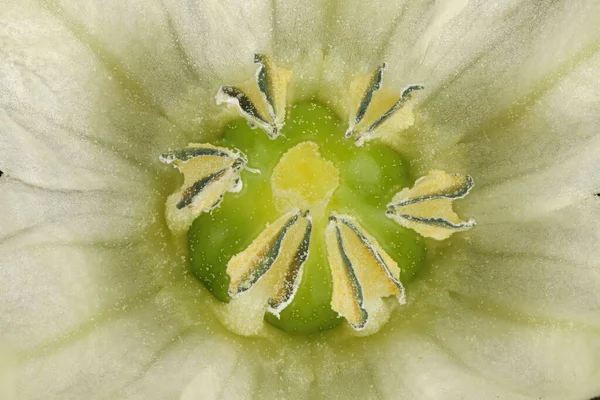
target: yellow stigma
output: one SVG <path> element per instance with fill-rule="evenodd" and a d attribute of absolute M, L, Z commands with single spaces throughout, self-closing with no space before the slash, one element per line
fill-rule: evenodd
<path fill-rule="evenodd" d="M 339 172 L 332 162 L 323 158 L 319 152 L 319 147 L 316 143 L 308 141 L 299 144 L 287 151 L 282 157 L 274 169 L 271 179 L 271 185 L 277 207 L 283 211 L 293 208 L 310 209 L 315 213 L 321 213 L 327 205 L 332 195 L 339 185 Z"/>

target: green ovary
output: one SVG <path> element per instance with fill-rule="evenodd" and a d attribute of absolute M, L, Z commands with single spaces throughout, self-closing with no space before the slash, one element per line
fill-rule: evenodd
<path fill-rule="evenodd" d="M 202 213 L 194 222 L 188 232 L 192 271 L 217 299 L 228 303 L 231 299 L 228 292 L 230 279 L 226 271 L 228 260 L 248 247 L 267 225 L 283 215 L 294 200 L 273 193 L 273 181 L 280 182 L 274 186 L 302 192 L 309 201 L 296 207 L 311 210 L 313 226 L 308 259 L 304 264 L 302 279 L 295 296 L 290 304 L 280 312 L 279 318 L 269 313 L 265 313 L 265 321 L 291 334 L 311 334 L 335 327 L 343 321 L 331 307 L 333 283 L 327 256 L 324 231 L 331 213 L 352 215 L 378 242 L 382 249 L 397 262 L 401 270 L 400 279 L 405 285 L 412 279 L 423 263 L 424 253 L 423 239 L 414 232 L 400 226 L 385 215 L 386 206 L 393 195 L 410 183 L 407 166 L 399 154 L 384 144 L 372 142 L 358 148 L 352 140 L 344 139 L 345 126 L 327 107 L 313 103 L 301 103 L 292 107 L 280 137 L 273 141 L 263 132 L 251 129 L 243 119 L 238 119 L 227 126 L 220 140 L 213 145 L 237 149 L 248 157 L 248 167 L 260 170 L 260 174 L 242 171 L 243 189 L 237 193 L 228 193 L 219 207 L 211 212 Z M 297 160 L 277 165 L 289 149 L 301 150 L 310 147 L 310 152 L 294 154 Z M 294 164 L 304 162 L 304 167 L 287 182 L 282 181 L 282 177 L 294 170 Z M 307 187 L 314 178 L 314 191 Z M 335 176 L 339 171 L 339 183 Z M 313 152 L 318 147 L 318 156 Z M 326 196 L 330 188 L 333 193 Z"/>

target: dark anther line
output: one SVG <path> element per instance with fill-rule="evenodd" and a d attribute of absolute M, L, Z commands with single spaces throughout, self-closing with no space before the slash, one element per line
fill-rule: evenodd
<path fill-rule="evenodd" d="M 408 199 L 395 204 L 388 204 L 388 210 L 393 212 L 393 208 L 400 207 L 430 200 L 445 199 L 457 199 L 465 197 L 470 191 L 474 186 L 474 179 L 470 175 L 466 175 L 467 185 L 461 187 L 457 189 L 453 192 L 448 193 L 444 193 L 436 195 L 424 196 L 412 199 Z"/>
<path fill-rule="evenodd" d="M 310 219 L 308 219 L 308 224 L 302 241 L 294 256 L 293 263 L 286 273 L 285 280 L 285 290 L 282 296 L 278 298 L 272 298 L 268 300 L 269 306 L 275 310 L 283 304 L 289 301 L 289 300 L 295 293 L 295 289 L 297 288 L 296 281 L 298 278 L 301 270 L 309 255 L 309 249 L 312 230 L 312 223 Z M 309 216 L 309 210 L 301 212 L 301 216 L 305 218 Z"/>
<path fill-rule="evenodd" d="M 210 148 L 186 148 L 186 149 L 168 152 L 161 155 L 161 159 L 165 162 L 172 162 L 175 160 L 179 160 L 184 162 L 197 157 L 204 156 L 230 157 L 230 154 L 227 153 L 218 149 Z"/>
<path fill-rule="evenodd" d="M 278 258 L 281 251 L 283 242 L 288 232 L 291 228 L 298 220 L 301 214 L 297 213 L 287 221 L 285 225 L 282 227 L 274 241 L 269 247 L 267 253 L 260 259 L 259 264 L 254 270 L 250 270 L 246 276 L 241 281 L 237 288 L 236 292 L 229 292 L 230 296 L 233 296 L 241 294 L 248 290 L 271 269 L 272 266 Z"/>
<path fill-rule="evenodd" d="M 359 304 L 359 308 L 361 312 L 362 320 L 358 325 L 351 324 L 357 329 L 361 329 L 365 327 L 368 318 L 368 314 L 364 307 L 364 298 L 363 291 L 354 269 L 354 266 L 347 253 L 344 244 L 337 217 L 332 216 L 330 219 L 336 222 L 335 228 L 336 230 L 337 243 L 346 272 L 356 292 L 356 296 Z"/>
<path fill-rule="evenodd" d="M 182 209 L 187 206 L 191 204 L 195 197 L 210 184 L 223 176 L 230 168 L 225 168 L 215 173 L 196 182 L 191 186 L 185 190 L 179 203 L 176 205 L 177 209 Z"/>
<path fill-rule="evenodd" d="M 239 89 L 235 87 L 231 86 L 224 86 L 220 89 L 230 97 L 235 98 L 238 100 L 240 106 L 245 113 L 253 117 L 266 124 L 269 122 L 261 115 L 247 95 Z"/>

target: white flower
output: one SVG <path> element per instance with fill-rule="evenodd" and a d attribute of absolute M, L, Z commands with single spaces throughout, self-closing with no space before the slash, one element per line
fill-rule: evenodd
<path fill-rule="evenodd" d="M 31 1 L 7 0 L 0 7 L 0 170 L 0 369 L 0 398 L 30 399 L 474 399 L 587 399 L 600 394 L 600 245 L 600 133 L 600 3 L 593 0 L 559 1 L 308 1 Z M 269 339 L 241 337 L 226 330 L 206 304 L 215 301 L 187 271 L 184 244 L 172 239 L 164 219 L 164 200 L 177 188 L 177 174 L 157 161 L 162 151 L 217 136 L 230 117 L 213 99 L 221 85 L 246 79 L 254 73 L 253 54 L 265 52 L 294 71 L 292 101 L 315 97 L 343 114 L 344 94 L 351 79 L 387 61 L 386 83 L 397 89 L 415 81 L 426 86 L 415 109 L 416 123 L 395 142 L 417 177 L 434 168 L 472 175 L 478 184 L 457 208 L 478 220 L 478 226 L 428 250 L 427 269 L 409 289 L 410 304 L 397 310 L 383 330 L 367 338 L 340 337 L 333 332 L 308 339 L 281 334 Z"/>

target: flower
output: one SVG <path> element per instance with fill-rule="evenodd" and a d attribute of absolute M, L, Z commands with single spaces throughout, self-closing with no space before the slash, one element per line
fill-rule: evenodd
<path fill-rule="evenodd" d="M 88 3 L 77 1 L 9 2 L 0 14 L 0 194 L 0 393 L 6 398 L 114 399 L 375 398 L 406 399 L 586 399 L 600 394 L 600 279 L 597 214 L 599 210 L 598 64 L 600 10 L 595 2 L 494 2 L 457 0 L 449 2 L 378 2 L 134 2 Z M 213 101 L 220 86 L 244 80 L 255 72 L 250 61 L 257 52 L 267 54 L 294 71 L 291 99 L 297 103 L 314 97 L 343 116 L 347 89 L 354 76 L 368 74 L 385 60 L 387 83 L 396 90 L 416 82 L 424 85 L 415 108 L 415 124 L 391 143 L 409 162 L 414 178 L 438 169 L 473 176 L 478 186 L 456 205 L 459 214 L 476 217 L 478 226 L 440 243 L 427 242 L 426 268 L 407 290 L 407 305 L 399 308 L 378 333 L 364 338 L 337 335 L 335 330 L 306 338 L 281 333 L 266 337 L 245 337 L 232 333 L 208 306 L 216 302 L 187 270 L 184 241 L 172 237 L 165 223 L 164 202 L 178 186 L 178 174 L 158 162 L 159 153 L 218 136 L 232 115 Z"/>

